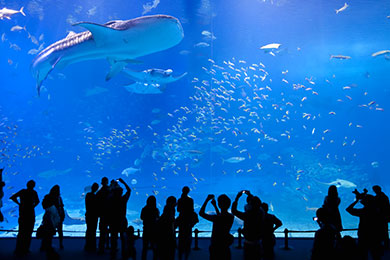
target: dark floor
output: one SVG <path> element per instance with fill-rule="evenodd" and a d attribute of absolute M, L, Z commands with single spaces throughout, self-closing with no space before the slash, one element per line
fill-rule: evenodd
<path fill-rule="evenodd" d="M 276 255 L 275 260 L 281 260 L 286 259 L 290 260 L 295 259 L 304 260 L 310 258 L 310 250 L 312 246 L 313 240 L 309 238 L 289 238 L 289 244 L 293 249 L 287 251 L 280 248 L 284 245 L 283 239 L 277 239 L 277 244 L 275 248 Z M 58 240 L 54 239 L 53 244 L 60 255 L 62 259 L 82 260 L 97 259 L 110 259 L 110 255 L 107 253 L 103 255 L 99 255 L 94 253 L 87 253 L 83 251 L 84 243 L 84 238 L 66 238 L 64 241 L 65 250 L 58 250 Z M 0 260 L 11 259 L 30 259 L 43 260 L 47 258 L 44 253 L 39 252 L 40 245 L 40 241 L 34 238 L 30 249 L 31 253 L 27 256 L 22 258 L 14 258 L 13 251 L 15 247 L 16 239 L 14 238 L 0 238 Z M 201 238 L 199 241 L 200 250 L 191 252 L 190 259 L 194 259 L 199 260 L 204 259 L 208 259 L 208 246 L 210 242 L 208 238 Z M 237 249 L 237 239 L 231 248 L 232 250 L 232 259 L 242 259 L 242 249 Z M 137 240 L 136 246 L 137 250 L 137 259 L 140 259 L 141 247 L 142 247 L 141 240 Z M 388 250 L 383 258 L 384 259 L 390 259 L 390 253 Z M 151 256 L 151 252 L 150 250 L 149 256 Z M 152 260 L 152 257 L 147 258 Z"/>

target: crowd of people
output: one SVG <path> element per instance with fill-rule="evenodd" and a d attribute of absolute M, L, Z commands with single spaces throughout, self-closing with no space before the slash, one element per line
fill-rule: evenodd
<path fill-rule="evenodd" d="M 339 206 L 341 201 L 338 195 L 337 186 L 330 186 L 322 207 L 317 210 L 315 219 L 321 227 L 316 232 L 311 256 L 311 260 L 324 259 L 368 259 L 369 253 L 374 260 L 381 259 L 384 249 L 389 248 L 388 223 L 390 219 L 390 206 L 388 198 L 377 185 L 373 186 L 374 195 L 370 195 L 366 189 L 361 193 L 355 190 L 356 200 L 345 210 L 352 215 L 360 218 L 357 243 L 351 236 L 340 236 L 343 229 Z M 275 230 L 282 226 L 281 220 L 268 212 L 268 205 L 248 190 L 239 191 L 233 202 L 225 193 L 216 197 L 212 194 L 208 195 L 199 211 L 199 216 L 212 223 L 212 231 L 209 252 L 210 259 L 231 259 L 230 247 L 234 239 L 231 230 L 235 216 L 243 222 L 242 232 L 244 239 L 243 259 L 274 259 Z M 85 251 L 103 254 L 108 251 L 113 259 L 117 254 L 119 237 L 121 242 L 121 258 L 126 259 L 136 259 L 135 241 L 140 238 L 134 231 L 134 227 L 128 224 L 126 216 L 127 204 L 131 194 L 131 189 L 123 179 L 112 180 L 109 185 L 109 179 L 103 176 L 100 187 L 98 183 L 93 183 L 90 191 L 85 195 L 86 219 Z M 172 196 L 167 197 L 161 216 L 157 204 L 156 196 L 148 196 L 140 215 L 143 225 L 141 259 L 147 259 L 148 250 L 152 251 L 153 259 L 174 260 L 177 251 L 178 259 L 189 259 L 191 248 L 193 227 L 199 222 L 198 215 L 194 209 L 194 200 L 189 196 L 190 188 L 185 186 L 179 199 Z M 54 185 L 42 201 L 42 206 L 45 211 L 42 222 L 37 231 L 36 236 L 41 239 L 41 250 L 46 252 L 49 259 L 59 258 L 59 254 L 52 247 L 52 237 L 58 232 L 60 250 L 64 248 L 62 228 L 65 216 L 65 212 L 59 185 Z M 35 188 L 35 181 L 29 180 L 26 188 L 12 195 L 10 199 L 19 205 L 19 228 L 15 252 L 18 256 L 28 254 L 35 221 L 35 208 L 40 202 Z M 243 195 L 247 198 L 243 210 L 238 209 L 239 200 Z M 215 212 L 211 214 L 206 209 L 210 202 Z M 100 233 L 98 243 L 96 234 L 98 229 Z M 354 207 L 360 202 L 363 207 Z M 176 239 L 176 229 L 178 229 L 178 234 Z"/>

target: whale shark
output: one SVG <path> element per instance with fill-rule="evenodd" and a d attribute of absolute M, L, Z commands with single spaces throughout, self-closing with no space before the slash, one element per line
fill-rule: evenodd
<path fill-rule="evenodd" d="M 187 72 L 175 77 L 171 74 L 174 72 L 170 69 L 165 70 L 161 69 L 150 69 L 139 72 L 134 71 L 127 69 L 122 71 L 130 78 L 136 82 L 129 85 L 124 86 L 126 90 L 133 93 L 144 94 L 158 94 L 162 93 L 162 88 L 163 90 L 165 84 L 171 83 L 181 79 L 182 78 L 187 75 Z"/>
<path fill-rule="evenodd" d="M 184 37 L 183 29 L 178 19 L 174 17 L 166 15 L 153 15 L 149 16 L 144 16 L 129 20 L 116 20 L 108 22 L 105 24 L 99 24 L 88 22 L 80 22 L 75 24 L 88 30 L 80 33 L 70 32 L 67 37 L 52 44 L 40 52 L 31 63 L 31 71 L 37 82 L 37 90 L 39 96 L 42 83 L 47 77 L 50 72 L 55 68 L 61 69 L 70 64 L 86 60 L 107 59 L 111 66 L 110 70 L 105 79 L 108 80 L 117 74 L 129 63 L 139 63 L 136 58 L 150 54 L 170 48 L 178 44 Z"/>

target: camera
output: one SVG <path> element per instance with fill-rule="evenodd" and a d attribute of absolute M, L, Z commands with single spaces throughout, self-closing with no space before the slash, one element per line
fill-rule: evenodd
<path fill-rule="evenodd" d="M 361 193 L 356 189 L 353 191 L 351 192 L 354 193 L 356 195 L 356 199 L 359 200 L 363 199 L 364 197 L 368 192 L 368 191 L 367 189 L 363 189 L 363 192 Z"/>

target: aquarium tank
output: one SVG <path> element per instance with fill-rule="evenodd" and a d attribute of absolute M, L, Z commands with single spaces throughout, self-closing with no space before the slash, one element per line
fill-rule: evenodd
<path fill-rule="evenodd" d="M 390 58 L 390 7 L 386 1 L 340 0 L 239 0 L 199 0 L 195 1 L 151 0 L 106 1 L 56 0 L 0 0 L 0 76 L 0 168 L 5 168 L 2 177 L 5 184 L 1 210 L 5 219 L 0 224 L 2 230 L 18 229 L 18 206 L 8 198 L 26 185 L 27 181 L 33 179 L 41 202 L 54 184 L 59 184 L 67 215 L 63 229 L 82 237 L 85 230 L 85 196 L 94 182 L 100 183 L 104 175 L 112 181 L 122 177 L 133 190 L 126 208 L 128 223 L 141 230 L 140 212 L 148 196 L 155 195 L 161 212 L 168 196 L 180 197 L 182 186 L 189 186 L 197 213 L 208 194 L 226 194 L 233 200 L 240 190 L 249 190 L 269 204 L 270 212 L 282 220 L 284 228 L 295 230 L 314 230 L 319 227 L 313 219 L 316 209 L 321 207 L 330 185 L 336 185 L 341 199 L 340 209 L 344 228 L 357 228 L 358 218 L 349 215 L 344 209 L 355 199 L 354 189 L 361 191 L 365 188 L 373 195 L 372 186 L 378 183 L 386 194 L 390 192 L 389 136 Z M 201 218 L 195 229 L 211 231 L 211 224 Z M 36 208 L 36 228 L 41 224 L 43 210 L 40 203 Z M 243 223 L 236 219 L 231 233 L 235 232 Z M 0 236 L 16 236 L 13 232 L 3 232 Z M 241 198 L 239 208 L 243 209 L 245 200 Z"/>

